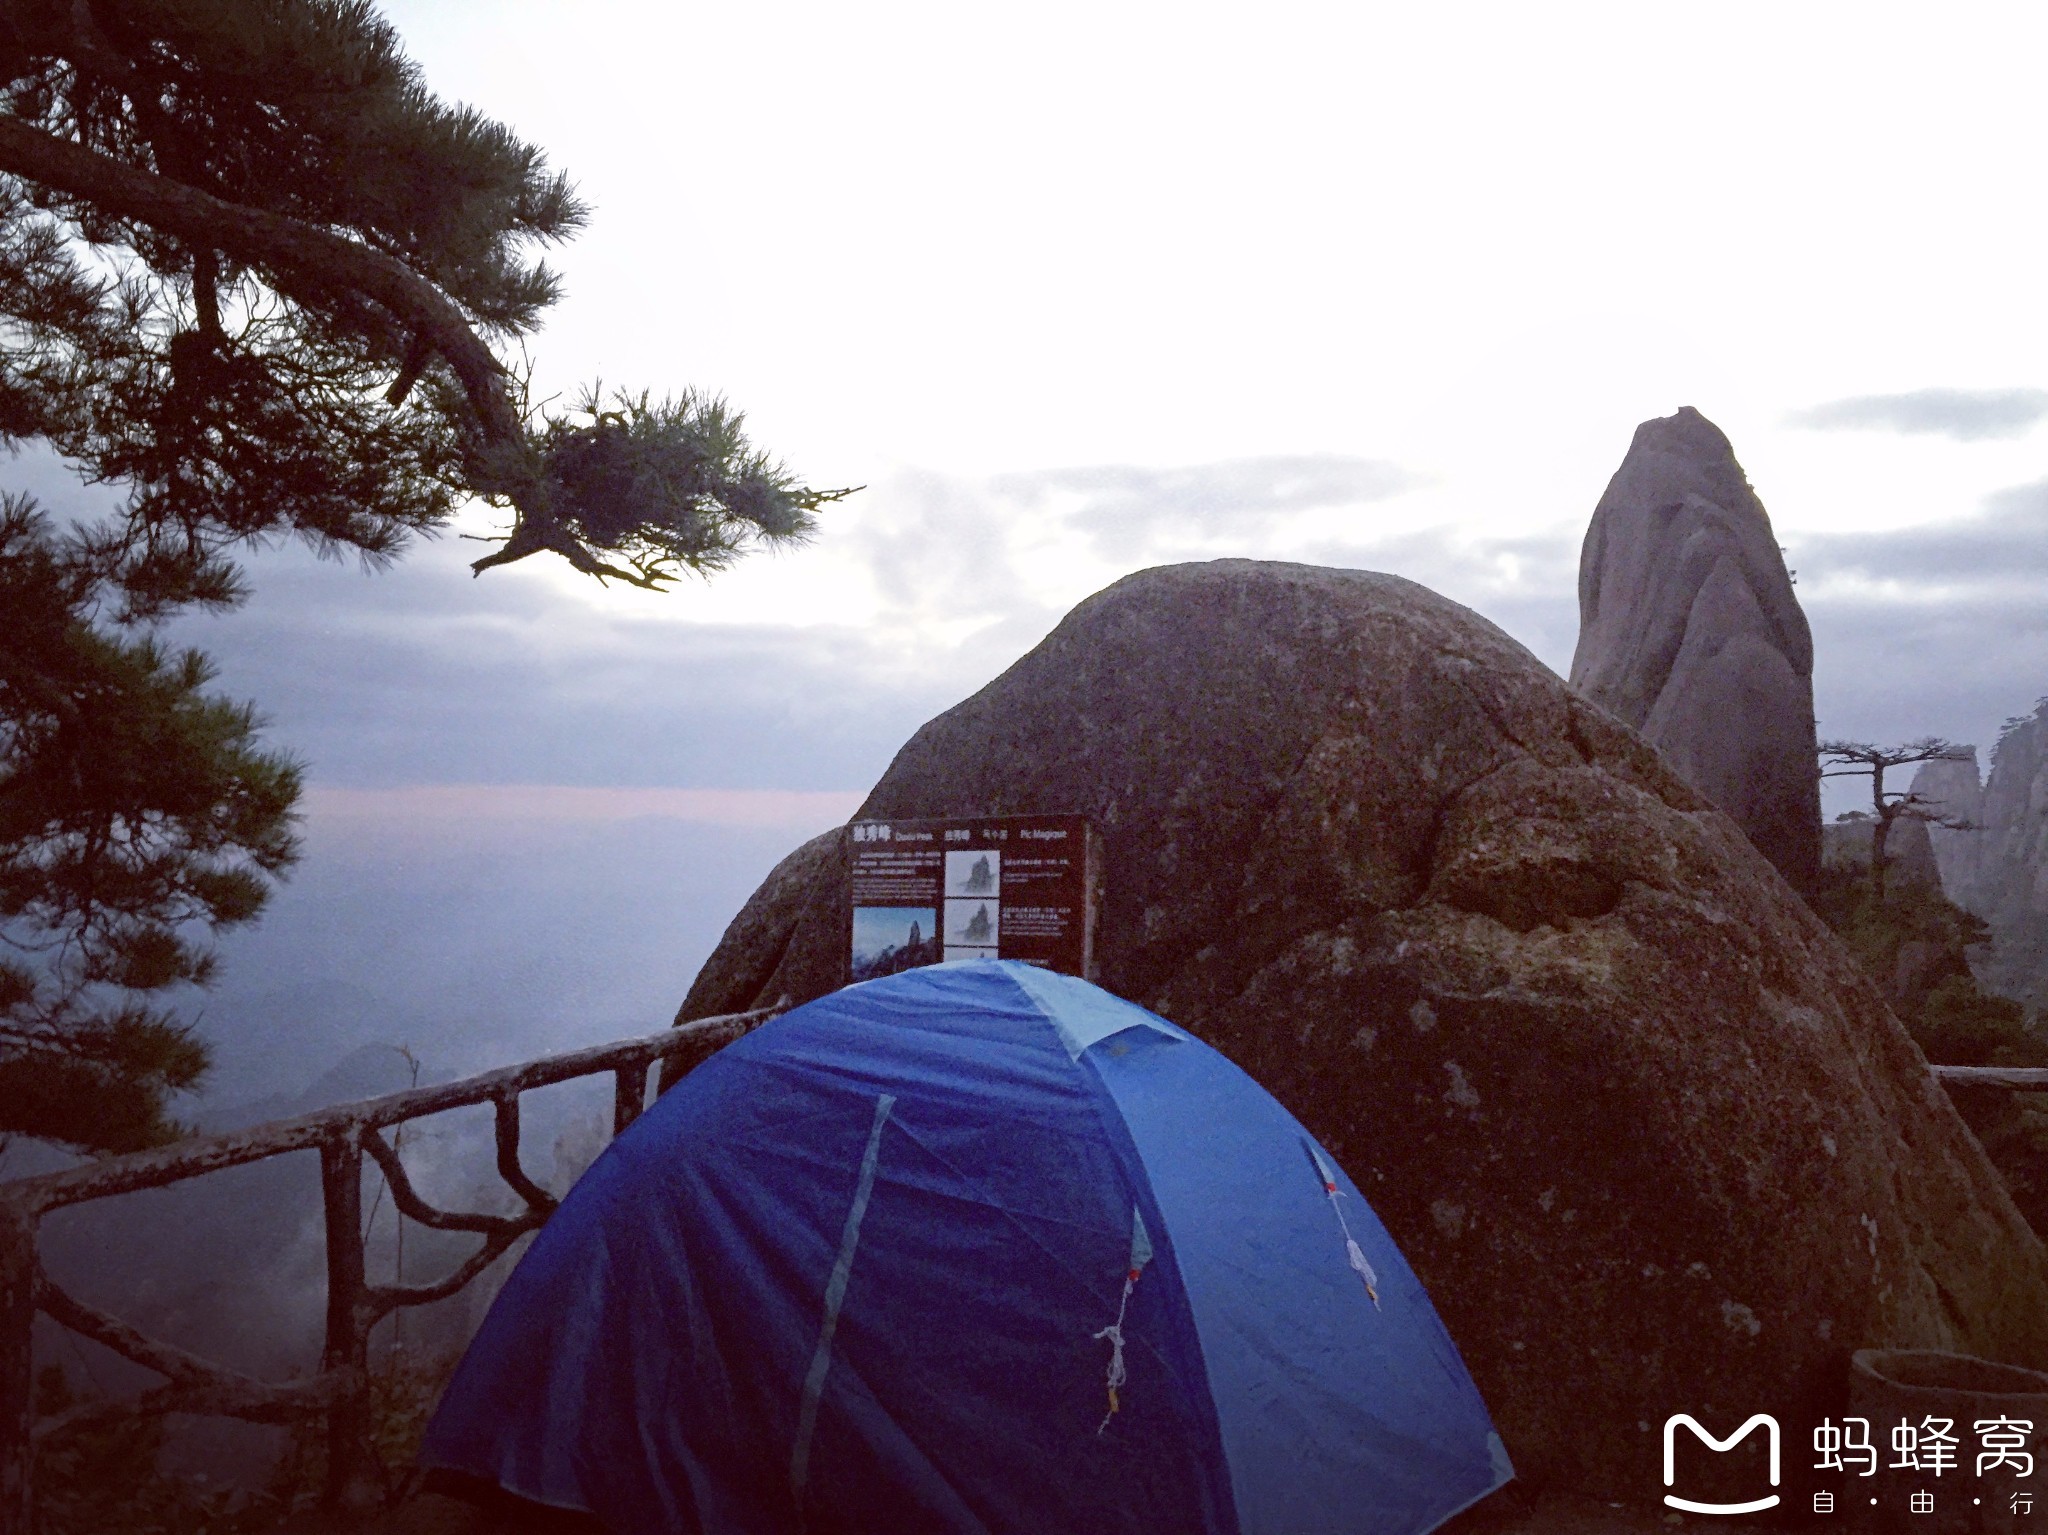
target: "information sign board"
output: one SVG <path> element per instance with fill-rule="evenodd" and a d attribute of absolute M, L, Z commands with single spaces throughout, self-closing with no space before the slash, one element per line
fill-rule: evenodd
<path fill-rule="evenodd" d="M 1085 977 L 1091 974 L 1100 878 L 1097 841 L 1086 819 L 1076 814 L 985 818 L 856 821 L 850 828 L 851 906 L 850 976 L 855 982 L 945 960 L 983 957 L 1014 959 Z"/>

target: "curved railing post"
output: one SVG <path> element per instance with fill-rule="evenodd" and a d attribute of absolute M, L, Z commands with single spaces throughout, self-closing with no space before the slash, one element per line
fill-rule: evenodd
<path fill-rule="evenodd" d="M 614 1102 L 613 1137 L 623 1134 L 641 1114 L 645 1099 L 648 1068 L 644 1062 L 636 1065 L 617 1067 L 614 1072 Z"/>
<path fill-rule="evenodd" d="M 34 1383 L 32 1344 L 38 1264 L 36 1249 L 37 1216 L 34 1207 L 0 1196 L 0 1535 L 30 1535 L 32 1507 L 33 1431 L 35 1420 Z"/>
<path fill-rule="evenodd" d="M 329 1410 L 324 1500 L 331 1505 L 369 1502 L 377 1496 L 369 1470 L 371 1420 L 367 1392 L 368 1340 L 364 1243 L 362 1225 L 362 1146 L 359 1129 L 351 1126 L 320 1144 L 326 1234 L 328 1294 L 322 1371 L 347 1371 Z"/>

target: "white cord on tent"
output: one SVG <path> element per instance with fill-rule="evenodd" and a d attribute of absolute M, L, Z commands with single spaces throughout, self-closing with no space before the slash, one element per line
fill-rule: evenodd
<path fill-rule="evenodd" d="M 1318 1149 L 1311 1144 L 1311 1154 L 1322 1177 L 1323 1185 L 1339 1224 L 1345 1243 L 1350 1267 L 1359 1275 L 1376 1310 L 1380 1309 L 1377 1293 L 1377 1275 L 1351 1233 L 1340 1202 L 1341 1192 L 1336 1181 L 1336 1174 Z"/>
<path fill-rule="evenodd" d="M 1122 1325 L 1138 1273 L 1134 1271 L 1125 1279 L 1117 1318 L 1114 1323 L 1093 1335 L 1098 1340 L 1108 1338 L 1112 1346 L 1112 1353 L 1107 1372 L 1107 1383 L 1109 1407 L 1097 1431 L 1098 1437 L 1104 1434 L 1111 1420 L 1119 1409 L 1118 1390 L 1127 1382 Z"/>
<path fill-rule="evenodd" d="M 1132 1227 L 1130 1257 L 1116 1320 L 1108 1327 L 1093 1335 L 1096 1340 L 1108 1339 L 1113 1347 L 1107 1373 L 1108 1409 L 1097 1432 L 1101 1436 L 1120 1407 L 1118 1392 L 1127 1380 L 1124 1352 L 1125 1341 L 1122 1330 L 1130 1298 L 1144 1268 L 1152 1260 L 1153 1248 L 1140 1211 L 1134 1204 L 1132 1212 Z"/>

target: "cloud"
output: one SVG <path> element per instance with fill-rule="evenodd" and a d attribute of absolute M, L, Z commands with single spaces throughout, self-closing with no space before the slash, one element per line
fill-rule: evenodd
<path fill-rule="evenodd" d="M 1330 512 L 1386 500 L 1424 483 L 1419 475 L 1390 462 L 1332 455 L 1263 457 L 1170 469 L 1106 466 L 1010 474 L 990 481 L 991 492 L 1034 515 L 1061 514 L 1069 526 L 1087 535 L 1103 558 L 1121 561 L 1150 550 L 1196 543 L 1254 541 L 1271 536 L 1281 524 L 1304 513 Z"/>
<path fill-rule="evenodd" d="M 1796 544 L 1797 563 L 1808 584 L 1850 580 L 1887 584 L 1901 600 L 1951 601 L 1960 586 L 1982 593 L 2022 585 L 2038 592 L 2040 580 L 2048 576 L 2048 481 L 2005 488 L 1987 497 L 1980 513 L 1950 521 L 1875 532 L 1805 535 Z"/>
<path fill-rule="evenodd" d="M 871 641 L 930 659 L 975 638 L 981 651 L 992 636 L 1034 643 L 1081 594 L 1068 595 L 1059 577 L 1047 580 L 1040 555 L 1066 542 L 1063 519 L 1036 514 L 994 489 L 989 481 L 911 470 L 878 485 L 862 519 L 834 551 L 842 563 L 864 574 L 880 601 L 869 629 Z"/>
<path fill-rule="evenodd" d="M 908 619 L 940 625 L 972 615 L 1033 609 L 1035 619 L 1056 615 L 1115 577 L 1152 564 L 1193 557 L 1271 552 L 1274 546 L 1423 483 L 1423 477 L 1389 462 L 1336 456 L 1260 457 L 1171 469 L 1108 465 L 1012 473 L 978 480 L 910 470 L 875 488 L 865 516 L 843 546 L 843 556 L 866 569 L 886 605 L 883 622 Z"/>
<path fill-rule="evenodd" d="M 547 822 L 592 824 L 628 821 L 682 821 L 724 826 L 813 830 L 849 819 L 862 797 L 859 792 L 746 789 L 578 787 L 549 784 L 480 785 L 442 784 L 389 789 L 357 789 L 314 786 L 303 796 L 302 809 L 333 823 L 409 824 L 421 827 Z"/>
<path fill-rule="evenodd" d="M 1793 425 L 1826 430 L 1857 429 L 1946 436 L 1962 442 L 2016 437 L 2031 431 L 2048 413 L 2048 391 L 2030 388 L 1979 390 L 1932 388 L 1898 394 L 1847 397 L 1823 403 L 1792 414 L 1787 420 Z"/>
<path fill-rule="evenodd" d="M 2004 718 L 2024 709 L 2048 688 L 2048 619 L 2040 595 L 2048 576 L 2048 481 L 1996 491 L 1972 517 L 1883 531 L 1801 536 L 1790 551 L 1800 574 L 1798 593 L 1814 632 L 1816 706 L 1823 736 L 1897 740 L 1932 734 L 1989 748 Z"/>
<path fill-rule="evenodd" d="M 1043 638 L 1074 605 L 1123 576 L 1153 565 L 1226 556 L 1294 558 L 1308 542 L 1369 522 L 1365 509 L 1424 482 L 1422 476 L 1384 461 L 1330 456 L 1250 458 L 1168 470 L 1105 464 L 974 478 L 908 470 L 876 485 L 828 548 L 842 588 L 864 584 L 874 601 L 854 640 L 871 654 L 874 675 L 900 670 L 958 698 L 995 675 Z"/>
<path fill-rule="evenodd" d="M 843 791 L 871 782 L 909 731 L 952 696 L 944 681 L 893 668 L 888 638 L 846 626 L 795 627 L 765 613 L 755 623 L 695 623 L 687 617 L 691 593 L 613 603 L 515 569 L 472 581 L 465 546 L 446 540 L 423 545 L 393 569 L 367 578 L 287 549 L 251 561 L 251 601 L 233 614 L 182 618 L 171 630 L 173 642 L 201 647 L 220 664 L 219 691 L 254 700 L 271 722 L 265 739 L 308 760 L 314 784 L 369 790 L 440 784 L 547 784 L 585 787 Z"/>

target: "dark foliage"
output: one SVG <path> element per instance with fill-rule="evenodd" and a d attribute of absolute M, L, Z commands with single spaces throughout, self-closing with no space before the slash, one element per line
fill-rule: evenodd
<path fill-rule="evenodd" d="M 1972 978 L 1966 952 L 1990 940 L 1988 924 L 1948 900 L 1939 890 L 1895 882 L 1880 899 L 1860 870 L 1829 869 L 1814 900 L 1815 909 L 1843 939 L 1932 1062 L 1961 1065 L 2048 1065 L 2048 1042 L 2031 1028 L 2020 1003 L 1983 991 Z M 1901 953 L 1910 945 L 1922 945 L 1920 965 L 1907 967 L 1921 978 L 1901 987 Z"/>
<path fill-rule="evenodd" d="M 255 1491 L 163 1468 L 166 1419 L 158 1415 L 122 1416 L 59 1434 L 38 1457 L 38 1511 L 42 1535 L 259 1535 L 316 1509 L 325 1471 L 325 1421 L 315 1416 L 294 1424 L 263 1488 Z M 454 1353 L 393 1353 L 375 1360 L 369 1373 L 371 1439 L 377 1471 L 394 1494 L 411 1478 L 425 1424 L 458 1359 Z M 77 1391 L 61 1367 L 41 1370 L 37 1383 L 37 1411 L 51 1416 L 99 1396 Z"/>
<path fill-rule="evenodd" d="M 1828 869 L 1813 902 L 1816 911 L 1842 937 L 1932 1063 L 1960 1065 L 2048 1066 L 2048 1039 L 2031 1023 L 2022 1004 L 1981 989 L 1968 967 L 1968 950 L 1989 940 L 1989 926 L 1930 888 L 1894 883 L 1881 897 L 1859 870 Z M 2016 1093 L 2007 1089 L 1967 1088 L 1953 1091 L 1959 1109 L 2004 1177 L 2017 1203 L 2036 1231 L 2048 1237 L 2048 1094 Z M 1901 965 L 1902 953 L 1918 957 L 1918 964 Z"/>
<path fill-rule="evenodd" d="M 742 416 L 719 398 L 689 394 L 652 403 L 649 396 L 603 398 L 593 391 L 574 413 L 549 420 L 540 440 L 543 472 L 556 513 L 578 540 L 641 571 L 688 570 L 709 574 L 727 568 L 758 539 L 792 543 L 809 535 L 820 494 L 802 489 L 778 463 L 746 444 Z"/>
<path fill-rule="evenodd" d="M 196 1479 L 165 1474 L 158 1468 L 166 1429 L 162 1417 L 129 1417 L 64 1435 L 38 1457 L 38 1526 L 41 1535 L 218 1535 L 241 1535 L 275 1526 L 278 1510 L 255 1505 L 225 1487 L 212 1487 Z M 37 1408 L 44 1414 L 61 1413 L 79 1401 L 61 1368 L 45 1368 L 38 1377 Z"/>
<path fill-rule="evenodd" d="M 300 786 L 295 764 L 257 749 L 253 711 L 205 693 L 211 672 L 197 652 L 168 653 L 150 638 L 95 623 L 96 609 L 108 592 L 107 562 L 86 539 L 58 536 L 26 500 L 0 497 L 0 610 L 8 615 L 0 652 L 0 939 L 0 1128 L 108 1150 L 137 1148 L 170 1133 L 166 1097 L 197 1080 L 205 1053 L 167 1010 L 146 1000 L 181 984 L 204 984 L 212 975 L 213 956 L 195 935 L 253 919 L 263 904 L 268 882 L 297 855 L 290 814 Z"/>

